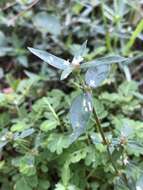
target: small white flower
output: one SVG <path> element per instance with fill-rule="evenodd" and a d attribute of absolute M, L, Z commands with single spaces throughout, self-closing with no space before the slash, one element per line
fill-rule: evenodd
<path fill-rule="evenodd" d="M 90 84 L 91 86 L 95 86 L 96 85 L 94 80 L 90 80 Z"/>
<path fill-rule="evenodd" d="M 5 141 L 6 139 L 5 135 L 4 137 L 3 135 L 1 138 L 1 141 Z"/>
<path fill-rule="evenodd" d="M 84 60 L 83 59 L 82 57 L 75 57 L 77 58 L 74 57 L 72 61 L 72 65 L 76 65 L 74 66 L 81 64 L 79 63 Z"/>
<path fill-rule="evenodd" d="M 129 162 L 127 156 L 123 161 L 126 166 Z"/>

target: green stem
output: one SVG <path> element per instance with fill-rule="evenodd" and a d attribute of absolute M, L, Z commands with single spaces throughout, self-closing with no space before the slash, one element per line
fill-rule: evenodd
<path fill-rule="evenodd" d="M 104 5 L 104 0 L 101 0 L 101 11 L 103 19 L 104 26 L 106 34 L 105 36 L 106 46 L 109 52 L 112 52 L 113 51 L 112 47 L 111 42 L 110 34 L 107 27 L 107 20 L 104 14 L 104 7 L 103 9 Z"/>
<path fill-rule="evenodd" d="M 107 151 L 109 158 L 116 173 L 119 174 L 118 170 L 115 164 L 114 165 L 114 160 L 113 162 L 112 157 L 109 146 L 109 142 L 107 138 L 105 136 L 102 128 L 98 117 L 96 112 L 95 108 L 93 108 L 93 112 L 96 122 L 97 126 L 96 124 L 97 129 L 99 132 L 102 138 L 103 142 L 106 146 L 107 147 Z"/>
<path fill-rule="evenodd" d="M 104 144 L 106 145 L 107 151 L 109 158 L 110 161 L 115 171 L 116 175 L 120 175 L 120 172 L 119 172 L 117 167 L 112 158 L 112 155 L 110 151 L 109 142 L 107 138 L 105 137 L 104 132 L 102 128 L 101 124 L 95 109 L 93 105 L 93 114 L 96 122 L 96 126 L 97 130 L 100 134 L 102 138 Z M 86 86 L 80 75 L 80 70 L 78 73 L 78 75 L 77 75 L 82 87 L 83 87 L 83 90 L 86 90 Z M 130 189 L 129 185 L 128 184 L 128 180 L 125 174 L 123 173 L 122 175 L 125 182 L 128 188 Z"/>
<path fill-rule="evenodd" d="M 110 151 L 109 142 L 107 138 L 105 136 L 101 125 L 95 109 L 93 106 L 93 112 L 96 122 L 97 126 L 96 124 L 97 129 L 99 132 L 102 138 L 103 142 L 106 146 L 107 147 L 107 151 L 110 161 L 111 162 L 116 174 L 116 175 L 120 175 L 120 171 L 119 173 L 118 169 L 115 164 L 112 158 L 112 155 Z M 124 181 L 129 189 L 130 189 L 130 187 L 128 183 L 128 180 L 126 174 L 122 173 L 124 174 L 122 174 Z"/>

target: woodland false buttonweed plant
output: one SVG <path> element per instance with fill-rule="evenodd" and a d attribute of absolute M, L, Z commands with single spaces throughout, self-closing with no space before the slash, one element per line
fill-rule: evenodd
<path fill-rule="evenodd" d="M 75 73 L 76 79 L 77 77 L 77 81 L 80 85 L 82 90 L 82 93 L 76 97 L 75 98 L 72 103 L 70 110 L 70 120 L 73 131 L 69 138 L 70 143 L 72 143 L 77 140 L 79 136 L 86 132 L 87 125 L 90 118 L 90 115 L 93 114 L 95 119 L 96 123 L 95 125 L 102 138 L 102 143 L 107 146 L 107 151 L 108 155 L 116 174 L 120 176 L 120 172 L 118 172 L 118 169 L 112 158 L 111 152 L 110 149 L 110 143 L 106 136 L 105 136 L 99 119 L 97 115 L 96 109 L 93 104 L 92 90 L 102 85 L 103 81 L 107 78 L 110 72 L 111 64 L 116 63 L 120 63 L 127 60 L 128 59 L 118 55 L 108 56 L 100 58 L 87 62 L 83 62 L 83 59 L 86 53 L 87 40 L 81 46 L 74 56 L 72 61 L 66 60 L 63 59 L 44 51 L 32 48 L 28 48 L 33 54 L 37 56 L 45 62 L 54 67 L 61 70 L 62 71 L 61 76 L 61 80 L 63 80 L 67 78 L 71 73 Z M 121 174 L 127 184 L 128 185 L 127 179 L 125 174 Z M 85 77 L 84 81 L 81 75 L 81 71 L 85 72 Z"/>

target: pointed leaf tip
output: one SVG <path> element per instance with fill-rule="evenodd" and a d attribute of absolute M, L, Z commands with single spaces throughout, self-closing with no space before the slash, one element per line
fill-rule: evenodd
<path fill-rule="evenodd" d="M 35 55 L 45 62 L 54 67 L 62 70 L 66 69 L 69 65 L 69 62 L 52 54 L 45 51 L 29 47 L 28 46 L 28 50 Z"/>

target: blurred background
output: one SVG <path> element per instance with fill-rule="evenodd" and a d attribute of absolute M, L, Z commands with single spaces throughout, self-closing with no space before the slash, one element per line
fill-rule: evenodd
<path fill-rule="evenodd" d="M 143 82 L 141 78 L 142 64 L 137 58 L 141 57 L 142 49 L 143 49 L 142 42 L 143 36 L 141 32 L 138 33 L 131 43 L 127 45 L 127 43 L 130 39 L 136 27 L 141 20 L 143 15 L 142 10 L 143 1 L 139 0 L 131 0 L 133 1 L 125 0 L 120 1 L 118 0 L 110 1 L 90 0 L 88 1 L 84 0 L 80 1 L 76 0 L 57 0 L 14 0 L 10 1 L 6 0 L 1 0 L 0 3 L 0 71 L 1 89 L 6 82 L 6 78 L 7 74 L 17 78 L 21 78 L 25 77 L 24 70 L 32 71 L 33 72 L 46 74 L 45 64 L 41 64 L 40 60 L 30 54 L 27 49 L 28 46 L 46 50 L 58 56 L 60 56 L 66 59 L 70 59 L 80 44 L 87 40 L 88 40 L 88 54 L 85 59 L 90 60 L 105 54 L 111 54 L 116 53 L 137 59 L 137 62 L 134 61 L 130 66 L 130 75 L 137 80 L 139 80 L 141 87 Z"/>

